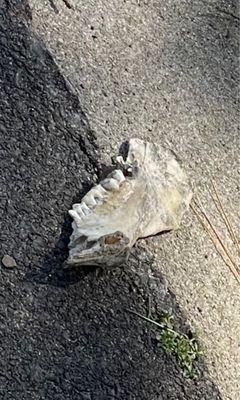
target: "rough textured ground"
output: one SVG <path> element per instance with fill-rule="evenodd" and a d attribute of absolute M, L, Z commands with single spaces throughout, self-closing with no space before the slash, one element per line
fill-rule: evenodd
<path fill-rule="evenodd" d="M 204 360 L 198 366 L 199 378 L 194 381 L 185 378 L 173 359 L 156 346 L 153 328 L 128 313 L 128 308 L 145 314 L 150 311 L 155 314 L 163 310 L 172 312 L 175 317 L 177 330 L 188 333 L 189 329 L 186 319 L 180 310 L 173 294 L 169 292 L 158 269 L 157 262 L 152 262 L 150 253 L 142 248 L 137 248 L 128 265 L 108 271 L 89 269 L 85 270 L 64 272 L 62 266 L 67 254 L 67 246 L 70 230 L 70 220 L 66 215 L 66 209 L 89 188 L 89 181 L 101 173 L 95 141 L 77 97 L 73 95 L 49 53 L 31 31 L 31 13 L 26 1 L 5 1 L 1 3 L 0 45 L 1 51 L 0 70 L 1 96 L 0 112 L 1 146 L 1 257 L 7 253 L 16 259 L 17 266 L 11 270 L 1 267 L 0 301 L 0 395 L 2 400 L 74 400 L 118 400 L 203 399 L 221 399 L 219 391 L 209 379 Z"/>
<path fill-rule="evenodd" d="M 239 79 L 239 13 L 237 1 L 169 0 L 162 2 L 154 0 L 112 0 L 70 1 L 74 8 L 68 9 L 62 0 L 55 1 L 55 12 L 49 1 L 41 2 L 31 0 L 34 30 L 42 37 L 62 73 L 82 100 L 81 104 L 88 117 L 91 128 L 96 132 L 101 151 L 107 161 L 123 138 L 135 136 L 157 141 L 173 149 L 182 160 L 208 211 L 222 232 L 226 236 L 208 193 L 209 172 L 213 175 L 222 198 L 236 226 L 239 226 L 239 204 L 240 200 L 239 181 L 239 116 L 237 100 L 237 86 Z M 210 372 L 226 398 L 234 400 L 238 397 L 240 390 L 239 366 L 240 362 L 239 341 L 240 333 L 239 310 L 239 288 L 225 265 L 217 255 L 209 239 L 193 216 L 189 216 L 178 233 L 156 238 L 148 243 L 156 252 L 160 269 L 193 327 L 197 329 L 203 343 Z"/>
<path fill-rule="evenodd" d="M 239 203 L 237 148 L 236 59 L 237 40 L 236 35 L 238 20 L 230 15 L 236 12 L 232 3 L 166 2 L 161 6 L 156 2 L 121 2 L 107 1 L 75 2 L 75 10 L 66 8 L 63 1 L 32 2 L 33 22 L 27 1 L 0 1 L 0 40 L 1 54 L 0 67 L 1 101 L 0 118 L 1 140 L 1 255 L 11 254 L 19 266 L 11 271 L 1 268 L 0 341 L 0 393 L 2 399 L 60 399 L 100 400 L 221 399 L 218 389 L 208 378 L 210 372 L 226 398 L 237 399 L 237 337 L 239 328 L 237 304 L 237 286 L 217 256 L 210 243 L 193 218 L 189 217 L 186 228 L 173 235 L 164 235 L 148 242 L 157 251 L 154 264 L 149 261 L 148 251 L 138 248 L 127 266 L 110 271 L 62 272 L 62 263 L 66 256 L 66 246 L 70 230 L 70 221 L 65 212 L 76 198 L 80 197 L 100 172 L 101 153 L 108 161 L 108 154 L 123 137 L 135 135 L 164 142 L 178 152 L 195 181 L 204 189 L 206 168 L 216 175 L 233 208 Z M 195 381 L 186 380 L 173 360 L 154 344 L 154 331 L 143 322 L 133 318 L 125 310 L 129 308 L 145 314 L 150 306 L 153 314 L 167 309 L 175 315 L 178 330 L 189 330 L 187 319 L 197 329 L 205 347 L 205 358 L 199 367 L 200 377 Z M 98 145 L 106 147 L 99 154 L 91 127 L 95 131 Z M 219 11 L 216 19 L 216 5 L 228 13 Z M 42 37 L 43 44 L 35 37 L 34 32 Z M 195 22 L 196 9 L 202 12 Z M 208 21 L 201 30 L 202 18 Z"/>

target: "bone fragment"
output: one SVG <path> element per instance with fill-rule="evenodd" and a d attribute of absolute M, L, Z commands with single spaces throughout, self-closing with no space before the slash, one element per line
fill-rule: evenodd
<path fill-rule="evenodd" d="M 121 155 L 117 157 L 118 168 L 112 172 L 102 181 L 88 192 L 83 198 L 81 203 L 75 204 L 69 212 L 73 219 L 73 232 L 70 238 L 68 264 L 77 266 L 86 265 L 109 266 L 120 264 L 126 261 L 130 251 L 137 239 L 178 228 L 183 214 L 188 208 L 191 200 L 192 194 L 187 178 L 179 163 L 171 152 L 156 144 L 147 142 L 137 139 L 131 139 L 128 143 L 128 149 L 125 158 Z"/>

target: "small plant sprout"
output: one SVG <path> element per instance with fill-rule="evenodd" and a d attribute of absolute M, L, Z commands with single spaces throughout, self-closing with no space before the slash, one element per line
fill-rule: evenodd
<path fill-rule="evenodd" d="M 185 376 L 192 379 L 196 378 L 198 375 L 196 368 L 194 366 L 194 362 L 200 359 L 202 355 L 202 351 L 200 350 L 199 345 L 195 338 L 190 338 L 185 334 L 180 333 L 174 330 L 173 321 L 173 316 L 167 313 L 163 313 L 160 315 L 159 322 L 143 316 L 140 314 L 130 311 L 133 314 L 153 324 L 159 328 L 159 332 L 156 336 L 157 341 L 159 346 L 160 346 L 169 354 L 175 357 Z"/>

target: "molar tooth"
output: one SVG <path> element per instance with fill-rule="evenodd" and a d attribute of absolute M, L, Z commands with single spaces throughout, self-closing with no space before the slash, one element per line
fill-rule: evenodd
<path fill-rule="evenodd" d="M 78 207 L 82 204 L 79 203 L 75 203 L 77 204 L 73 204 L 72 208 L 73 210 L 78 209 Z"/>
<path fill-rule="evenodd" d="M 119 184 L 119 185 L 126 180 L 126 179 L 122 171 L 120 170 L 114 170 L 110 175 L 109 173 L 109 177 L 115 179 Z"/>
<path fill-rule="evenodd" d="M 107 192 L 102 185 L 102 182 L 99 184 L 94 188 L 91 191 L 92 196 L 93 196 L 96 203 L 97 204 L 102 204 L 105 199 L 106 199 L 108 194 Z"/>
<path fill-rule="evenodd" d="M 117 191 L 119 188 L 119 184 L 117 180 L 113 178 L 107 178 L 101 182 L 102 186 L 107 190 L 112 191 Z"/>
<path fill-rule="evenodd" d="M 90 192 L 86 194 L 83 199 L 86 205 L 90 208 L 91 208 L 97 205 L 97 203 L 94 198 L 94 196 L 90 193 L 92 192 Z"/>
<path fill-rule="evenodd" d="M 80 204 L 74 204 L 72 207 L 74 211 L 76 211 L 79 216 L 79 217 L 83 217 L 85 214 L 82 209 L 82 205 Z"/>
<path fill-rule="evenodd" d="M 69 215 L 73 218 L 75 223 L 76 223 L 77 226 L 80 226 L 82 222 L 82 220 L 77 211 L 75 210 L 69 210 Z"/>
<path fill-rule="evenodd" d="M 101 183 L 97 185 L 94 189 L 94 191 L 95 191 L 97 196 L 100 196 L 105 197 L 107 195 L 107 191 L 105 189 L 102 185 L 102 182 L 99 182 Z M 95 197 L 95 193 L 94 192 L 94 197 Z"/>
<path fill-rule="evenodd" d="M 103 188 L 101 184 L 99 184 L 94 187 L 83 197 L 82 202 L 83 203 L 87 204 L 85 205 L 91 208 L 95 207 L 97 204 L 102 203 L 105 198 L 107 195 L 107 191 Z"/>

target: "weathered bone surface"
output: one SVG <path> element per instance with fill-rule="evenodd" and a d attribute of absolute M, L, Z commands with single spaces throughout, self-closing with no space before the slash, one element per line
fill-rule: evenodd
<path fill-rule="evenodd" d="M 90 265 L 109 266 L 122 263 L 127 259 L 131 248 L 138 238 L 142 238 L 165 231 L 178 228 L 183 214 L 188 208 L 192 194 L 186 175 L 172 153 L 158 145 L 137 139 L 131 139 L 128 143 L 127 155 L 125 161 L 122 156 L 117 157 L 118 167 L 96 186 L 91 189 L 83 198 L 80 204 L 74 204 L 69 213 L 73 219 L 73 232 L 70 239 L 68 265 Z"/>

